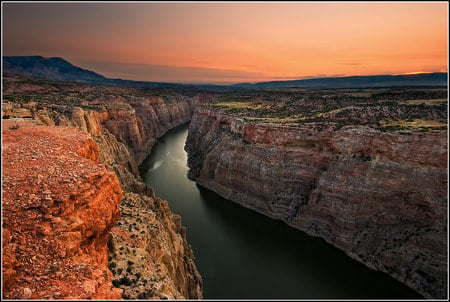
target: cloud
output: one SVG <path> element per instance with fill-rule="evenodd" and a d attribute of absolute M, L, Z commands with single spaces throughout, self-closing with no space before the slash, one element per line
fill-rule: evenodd
<path fill-rule="evenodd" d="M 150 64 L 135 64 L 114 62 L 87 61 L 77 63 L 83 68 L 92 70 L 101 74 L 107 77 L 135 80 L 162 82 L 195 83 L 225 83 L 260 80 L 266 77 L 266 74 L 259 72 L 231 69 L 223 69 L 207 68 L 191 66 L 177 66 Z"/>
<path fill-rule="evenodd" d="M 332 75 L 328 75 L 328 77 L 340 77 L 349 76 L 346 74 L 330 74 Z"/>
<path fill-rule="evenodd" d="M 269 76 L 265 78 L 267 79 L 262 79 L 259 81 L 276 81 L 283 80 L 287 81 L 292 80 L 301 80 L 314 79 L 323 78 L 336 77 L 340 77 L 349 76 L 346 74 L 315 74 L 317 75 L 303 76 Z"/>
<path fill-rule="evenodd" d="M 365 65 L 365 64 L 358 62 L 339 62 L 336 64 L 350 66 L 354 66 Z"/>

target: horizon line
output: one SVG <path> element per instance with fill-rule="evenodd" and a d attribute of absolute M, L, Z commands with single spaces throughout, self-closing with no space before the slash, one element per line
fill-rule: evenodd
<path fill-rule="evenodd" d="M 40 55 L 2 55 L 2 58 L 9 57 L 39 57 L 45 59 L 61 59 L 67 62 L 73 66 L 88 71 L 93 72 L 110 80 L 119 80 L 139 82 L 168 83 L 166 84 L 195 85 L 213 85 L 226 86 L 240 84 L 253 84 L 271 82 L 278 82 L 297 81 L 318 79 L 337 78 L 354 77 L 377 76 L 390 76 L 411 75 L 415 75 L 439 73 L 448 73 L 448 70 L 441 69 L 438 71 L 409 71 L 400 73 L 364 74 L 333 74 L 327 75 L 323 74 L 319 75 L 299 76 L 296 77 L 292 76 L 267 76 L 261 77 L 261 80 L 255 80 L 247 81 L 243 80 L 233 81 L 210 81 L 206 82 L 202 81 L 188 81 L 184 80 L 172 81 L 145 80 L 141 79 L 138 80 L 134 79 L 128 79 L 124 77 L 105 76 L 102 72 L 98 72 L 94 69 L 82 67 L 73 63 L 68 59 L 61 56 L 51 56 L 47 57 Z M 180 66 L 160 65 L 165 67 L 186 68 L 201 68 L 203 67 L 187 66 Z M 141 64 L 145 66 L 150 64 Z M 2 65 L 2 72 L 3 70 L 3 63 Z"/>

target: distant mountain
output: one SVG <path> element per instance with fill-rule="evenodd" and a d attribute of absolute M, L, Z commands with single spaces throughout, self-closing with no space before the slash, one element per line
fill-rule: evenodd
<path fill-rule="evenodd" d="M 58 57 L 52 58 L 45 58 L 41 56 L 12 56 L 10 57 L 3 57 L 3 71 L 5 72 L 24 75 L 37 77 L 47 79 L 74 82 L 103 83 L 107 82 L 109 80 L 103 76 L 91 71 L 75 66 L 63 59 Z"/>
<path fill-rule="evenodd" d="M 371 88 L 382 87 L 405 86 L 447 86 L 448 73 L 428 73 L 426 74 L 402 75 L 387 75 L 365 76 L 332 77 L 326 78 L 320 78 L 297 80 L 281 81 L 261 82 L 253 84 L 245 83 L 232 85 L 236 87 L 247 89 L 266 89 L 289 88 Z"/>
<path fill-rule="evenodd" d="M 43 78 L 43 79 L 56 80 L 71 82 L 77 82 L 112 85 L 146 88 L 175 88 L 186 87 L 187 85 L 168 83 L 151 82 L 116 79 L 107 78 L 99 74 L 92 71 L 80 68 L 61 58 L 56 57 L 52 58 L 47 58 L 40 56 L 3 56 L 3 72 Z"/>
<path fill-rule="evenodd" d="M 45 58 L 41 56 L 5 56 L 3 59 L 3 72 L 38 77 L 46 79 L 57 80 L 72 82 L 80 82 L 134 87 L 141 88 L 188 88 L 205 89 L 213 91 L 226 91 L 239 89 L 268 89 L 291 88 L 368 88 L 402 86 L 447 86 L 448 77 L 448 73 L 437 73 L 406 75 L 351 76 L 347 77 L 335 77 L 282 81 L 261 82 L 253 84 L 249 83 L 243 83 L 230 85 L 186 84 L 181 84 L 158 82 L 137 81 L 129 80 L 107 78 L 92 71 L 75 66 L 61 58 Z"/>

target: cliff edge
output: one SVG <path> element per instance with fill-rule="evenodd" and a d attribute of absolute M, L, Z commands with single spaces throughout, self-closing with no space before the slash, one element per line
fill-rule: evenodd
<path fill-rule="evenodd" d="M 83 136 L 92 137 L 90 141 L 96 149 L 95 158 L 116 173 L 124 197 L 120 205 L 121 216 L 109 234 L 108 245 L 108 266 L 113 275 L 113 285 L 123 290 L 122 297 L 126 299 L 202 299 L 202 279 L 196 268 L 192 249 L 186 239 L 186 230 L 181 224 L 181 218 L 171 212 L 166 201 L 158 199 L 151 187 L 143 183 L 139 175 L 138 164 L 150 153 L 153 143 L 169 129 L 190 120 L 194 107 L 203 96 L 195 94 L 185 95 L 173 90 L 145 90 L 123 87 L 102 86 L 87 84 L 56 82 L 17 76 L 4 77 L 4 98 L 2 112 L 4 121 L 28 119 L 52 129 L 56 126 L 72 126 L 78 127 Z M 86 148 L 85 153 L 91 152 Z"/>
<path fill-rule="evenodd" d="M 185 148 L 188 152 L 189 176 L 199 184 L 243 206 L 284 222 L 313 236 L 319 236 L 370 268 L 388 273 L 428 298 L 445 298 L 447 289 L 447 132 L 441 130 L 432 132 L 404 131 L 381 131 L 365 125 L 350 125 L 335 130 L 323 123 L 306 123 L 290 124 L 247 121 L 243 118 L 205 107 L 199 106 L 193 115 Z"/>
<path fill-rule="evenodd" d="M 121 299 L 122 290 L 114 287 L 112 283 L 113 277 L 107 267 L 108 259 L 107 241 L 110 230 L 119 219 L 119 203 L 122 198 L 122 191 L 116 175 L 98 162 L 98 146 L 87 134 L 74 127 L 50 127 L 37 125 L 32 122 L 3 121 L 3 169 L 2 173 L 3 197 L 3 298 L 8 299 Z"/>

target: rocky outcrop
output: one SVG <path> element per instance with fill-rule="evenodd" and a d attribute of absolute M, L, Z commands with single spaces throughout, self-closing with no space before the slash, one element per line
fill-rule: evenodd
<path fill-rule="evenodd" d="M 319 236 L 344 251 L 353 258 L 376 270 L 386 272 L 428 298 L 446 298 L 447 288 L 447 138 L 445 130 L 437 133 L 399 132 L 382 132 L 366 126 L 347 126 L 335 131 L 319 123 L 287 125 L 263 123 L 255 124 L 199 105 L 195 112 L 190 125 L 186 149 L 188 153 L 189 176 L 199 184 L 241 205 L 273 218 L 278 219 L 313 236 Z"/>
<path fill-rule="evenodd" d="M 185 228 L 181 226 L 181 218 L 171 213 L 166 202 L 155 197 L 153 189 L 141 181 L 137 167 L 147 156 L 156 140 L 168 130 L 189 120 L 198 99 L 183 99 L 165 101 L 159 97 L 151 99 L 129 99 L 118 108 L 98 111 L 87 111 L 75 106 L 72 112 L 72 121 L 82 129 L 91 134 L 100 146 L 100 161 L 111 167 L 116 173 L 124 190 L 128 192 L 121 206 L 122 217 L 113 231 L 110 240 L 110 268 L 114 275 L 114 284 L 124 290 L 123 297 L 129 299 L 165 298 L 170 299 L 202 299 L 202 280 L 195 265 L 193 251 L 186 239 Z M 149 227 L 152 223 L 156 227 L 149 232 Z"/>
<path fill-rule="evenodd" d="M 102 95 L 103 86 L 95 87 L 91 89 L 98 92 L 95 99 L 88 102 L 77 99 L 78 104 L 67 102 L 63 105 L 47 103 L 42 103 L 38 100 L 26 102 L 4 101 L 2 108 L 2 117 L 7 119 L 16 118 L 34 119 L 43 124 L 53 126 L 77 126 L 92 136 L 98 144 L 100 149 L 99 161 L 108 165 L 114 170 L 120 179 L 122 188 L 133 192 L 147 190 L 142 185 L 138 169 L 139 165 L 149 153 L 157 138 L 161 137 L 167 130 L 189 121 L 192 115 L 195 105 L 202 101 L 206 96 L 200 94 L 192 96 L 187 96 L 171 91 L 163 93 L 159 97 L 152 94 L 135 97 L 136 91 L 125 88 L 116 88 L 116 92 L 112 94 Z M 24 91 L 27 86 L 24 84 L 16 86 L 11 86 L 6 85 L 5 90 Z M 47 91 L 56 87 L 46 88 L 43 83 L 43 87 L 35 85 L 33 92 L 40 91 L 44 93 L 53 91 Z M 65 93 L 74 87 L 63 87 L 61 93 Z M 79 94 L 83 93 L 87 88 L 79 87 Z M 120 95 L 129 94 L 126 98 Z M 106 90 L 105 94 L 111 91 Z"/>
<path fill-rule="evenodd" d="M 186 96 L 172 91 L 166 91 L 157 97 L 153 91 L 148 92 L 127 88 L 95 86 L 85 87 L 81 84 L 67 85 L 53 82 L 49 87 L 47 82 L 38 82 L 33 86 L 34 92 L 43 93 L 31 102 L 9 101 L 3 111 L 3 118 L 31 118 L 40 124 L 62 126 L 77 126 L 92 137 L 98 147 L 98 161 L 113 170 L 118 178 L 125 197 L 121 205 L 121 213 L 133 213 L 133 218 L 123 214 L 111 233 L 109 244 L 110 249 L 109 260 L 110 265 L 117 264 L 117 269 L 110 266 L 113 276 L 113 284 L 123 290 L 123 298 L 166 298 L 195 299 L 202 298 L 202 280 L 195 266 L 193 252 L 187 241 L 180 217 L 171 213 L 166 202 L 156 198 L 153 189 L 141 181 L 137 165 L 149 154 L 153 143 L 169 129 L 190 120 L 195 105 L 202 99 L 201 95 Z M 15 81 L 6 85 L 5 90 L 23 93 L 25 84 Z M 149 232 L 145 232 L 150 224 L 156 227 Z M 75 90 L 75 97 L 68 101 L 67 99 Z M 18 116 L 23 107 L 29 111 Z M 128 261 L 133 261 L 133 265 L 128 266 Z M 90 154 L 87 149 L 83 153 Z"/>
<path fill-rule="evenodd" d="M 40 126 L 31 122 L 3 121 L 3 168 L 2 173 L 3 197 L 2 201 L 3 219 L 2 223 L 3 243 L 3 298 L 10 299 L 121 299 L 122 291 L 112 285 L 113 275 L 107 268 L 108 254 L 107 244 L 109 232 L 119 218 L 119 203 L 122 197 L 122 191 L 116 175 L 98 162 L 98 147 L 89 135 L 73 127 L 54 127 Z"/>
<path fill-rule="evenodd" d="M 114 285 L 124 289 L 124 299 L 147 299 L 151 298 L 168 299 L 185 299 L 185 297 L 202 298 L 202 280 L 196 269 L 192 250 L 186 240 L 186 230 L 181 224 L 181 218 L 171 212 L 166 201 L 156 198 L 151 198 L 131 193 L 126 193 L 121 204 L 122 218 L 113 229 L 109 244 L 109 250 L 110 260 L 109 267 L 115 276 Z"/>

